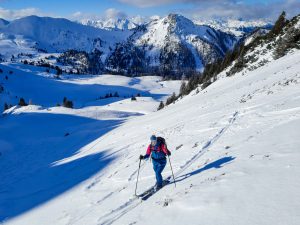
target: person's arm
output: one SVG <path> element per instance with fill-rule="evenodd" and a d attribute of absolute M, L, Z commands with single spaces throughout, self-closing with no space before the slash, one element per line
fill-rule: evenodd
<path fill-rule="evenodd" d="M 150 145 L 149 145 L 146 151 L 146 154 L 144 155 L 140 155 L 140 159 L 145 159 L 149 158 L 151 153 L 151 149 Z"/>
<path fill-rule="evenodd" d="M 151 153 L 151 148 L 149 144 L 148 146 L 145 156 L 144 154 L 144 159 L 145 159 L 149 158 Z"/>
<path fill-rule="evenodd" d="M 165 144 L 163 144 L 162 147 L 162 151 L 167 155 L 171 155 L 171 153 L 167 148 Z"/>

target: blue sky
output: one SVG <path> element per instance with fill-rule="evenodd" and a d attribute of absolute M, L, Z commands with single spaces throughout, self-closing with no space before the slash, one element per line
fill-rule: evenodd
<path fill-rule="evenodd" d="M 43 16 L 65 17 L 71 19 L 96 18 L 106 18 L 133 17 L 138 15 L 144 17 L 149 17 L 155 15 L 164 16 L 170 13 L 179 13 L 191 18 L 209 19 L 214 18 L 221 18 L 266 19 L 275 19 L 282 10 L 286 10 L 289 16 L 293 16 L 300 13 L 300 0 L 247 0 L 83 0 L 20 0 L 0 0 L 0 17 L 7 19 L 13 19 L 24 16 L 33 14 Z"/>

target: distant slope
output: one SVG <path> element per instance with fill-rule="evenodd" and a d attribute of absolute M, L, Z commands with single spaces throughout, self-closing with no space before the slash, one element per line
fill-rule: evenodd
<path fill-rule="evenodd" d="M 144 111 L 156 111 L 158 105 L 158 101 L 163 100 L 175 91 L 177 93 L 180 85 L 180 81 L 175 81 L 163 82 L 159 76 L 129 78 L 116 75 L 86 76 L 74 75 L 70 77 L 63 75 L 60 79 L 56 79 L 50 74 L 45 73 L 42 68 L 32 66 L 16 65 L 13 66 L 0 64 L 0 112 L 3 112 L 4 104 L 15 106 L 19 103 L 20 98 L 24 98 L 25 102 L 44 107 L 55 107 L 57 104 L 62 105 L 64 97 L 72 101 L 75 108 L 79 108 L 96 105 L 101 106 L 130 99 L 133 96 L 138 96 L 149 98 L 140 102 L 137 100 L 136 105 L 145 103 L 150 106 Z M 22 67 L 17 69 L 14 67 Z"/>
<path fill-rule="evenodd" d="M 241 37 L 248 34 L 252 32 L 256 29 L 258 28 L 269 29 L 269 31 L 272 27 L 274 25 L 270 22 L 262 20 L 257 20 L 249 21 L 237 20 L 230 19 L 226 20 L 211 20 L 207 21 L 195 20 L 194 23 L 196 24 L 203 25 L 207 25 L 221 31 L 228 33 L 230 33 L 236 36 Z"/>
<path fill-rule="evenodd" d="M 9 21 L 5 20 L 1 18 L 0 19 L 0 28 L 1 28 L 9 24 Z"/>
<path fill-rule="evenodd" d="M 98 28 L 110 30 L 128 30 L 136 28 L 139 24 L 137 24 L 132 21 L 128 19 L 115 19 L 109 18 L 111 19 L 103 20 L 93 20 L 87 19 L 80 21 L 82 24 L 92 26 Z"/>
<path fill-rule="evenodd" d="M 25 38 L 29 38 L 37 42 L 35 47 L 38 48 L 43 49 L 49 52 L 62 52 L 71 49 L 83 50 L 89 52 L 96 48 L 105 52 L 116 43 L 126 39 L 130 32 L 126 31 L 111 31 L 103 30 L 89 26 L 86 26 L 64 19 L 45 17 L 30 16 L 15 20 L 0 29 L 0 32 L 13 35 L 21 35 Z"/>
<path fill-rule="evenodd" d="M 233 36 L 206 26 L 195 25 L 192 21 L 182 16 L 175 14 L 171 14 L 166 17 L 158 20 L 154 20 L 142 26 L 138 27 L 130 37 L 126 43 L 121 44 L 116 47 L 112 54 L 107 60 L 107 69 L 119 72 L 124 71 L 130 74 L 130 72 L 155 72 L 170 75 L 187 73 L 193 71 L 201 71 L 207 63 L 211 63 L 224 56 L 227 51 L 232 49 L 238 40 Z"/>
<path fill-rule="evenodd" d="M 156 73 L 174 77 L 203 70 L 205 65 L 223 57 L 228 50 L 232 49 L 237 41 L 236 37 L 214 29 L 207 26 L 196 25 L 191 21 L 184 17 L 176 14 L 171 14 L 166 17 L 158 20 L 154 20 L 144 25 L 137 26 L 133 29 L 102 29 L 84 25 L 64 19 L 45 17 L 30 16 L 15 20 L 5 25 L 0 28 L 0 45 L 2 54 L 6 60 L 10 60 L 13 54 L 16 59 L 19 53 L 31 54 L 35 51 L 39 52 L 58 53 L 62 53 L 68 50 L 83 51 L 88 53 L 98 50 L 97 58 L 90 57 L 93 62 L 99 62 L 103 68 L 109 72 L 120 73 L 132 75 L 136 75 L 148 73 L 152 74 Z M 129 21 L 118 21 L 119 24 L 129 26 Z"/>
<path fill-rule="evenodd" d="M 232 76 L 239 72 L 247 73 L 248 72 L 256 69 L 284 56 L 288 53 L 292 52 L 300 48 L 300 15 L 298 15 L 289 20 L 285 19 L 285 11 L 279 17 L 274 26 L 269 32 L 262 29 L 258 29 L 246 38 L 241 40 L 241 43 L 235 47 L 233 51 L 228 52 L 224 58 L 218 60 L 214 63 L 208 65 L 205 69 L 201 77 L 193 76 L 189 81 L 179 97 L 187 94 L 197 88 L 205 88 L 223 76 Z"/>

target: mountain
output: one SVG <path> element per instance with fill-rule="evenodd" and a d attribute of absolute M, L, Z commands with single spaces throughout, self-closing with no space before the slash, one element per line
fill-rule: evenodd
<path fill-rule="evenodd" d="M 279 17 L 274 26 L 268 33 L 264 33 L 260 34 L 254 33 L 254 36 L 238 47 L 238 56 L 236 60 L 232 63 L 231 67 L 228 71 L 228 75 L 234 74 L 243 70 L 253 70 L 275 59 L 277 59 L 283 56 L 287 53 L 296 49 L 300 49 L 300 15 L 294 17 L 290 20 L 285 19 L 285 11 Z"/>
<path fill-rule="evenodd" d="M 174 77 L 203 70 L 206 64 L 211 63 L 224 56 L 227 51 L 232 49 L 237 41 L 235 36 L 219 31 L 207 26 L 196 25 L 190 20 L 182 16 L 175 14 L 171 14 L 164 18 L 153 20 L 146 24 L 137 26 L 129 31 L 130 24 L 128 20 L 118 20 L 119 25 L 113 24 L 114 21 L 107 21 L 112 23 L 114 28 L 110 29 L 102 29 L 76 23 L 65 19 L 31 16 L 15 20 L 1 28 L 0 31 L 3 35 L 2 43 L 10 43 L 9 48 L 3 47 L 3 55 L 8 55 L 16 51 L 10 51 L 14 48 L 18 49 L 22 46 L 20 53 L 28 53 L 32 54 L 32 50 L 35 49 L 49 53 L 62 53 L 69 51 L 67 54 L 63 54 L 60 58 L 60 62 L 67 66 L 73 66 L 78 63 L 72 62 L 72 60 L 78 61 L 85 54 L 84 59 L 75 69 L 82 71 L 92 72 L 86 69 L 91 59 L 93 65 L 98 62 L 102 65 L 97 67 L 112 73 L 119 73 L 131 75 L 137 75 L 142 73 L 151 74 L 156 73 Z M 17 44 L 16 39 L 23 39 L 27 41 L 21 41 Z M 96 50 L 97 54 L 86 56 Z M 100 73 L 99 68 L 95 72 Z M 15 56 L 13 60 L 17 60 Z"/>
<path fill-rule="evenodd" d="M 207 26 L 197 25 L 190 20 L 180 15 L 175 14 L 171 14 L 166 17 L 152 21 L 135 29 L 133 34 L 128 38 L 127 42 L 118 44 L 112 53 L 108 58 L 106 64 L 108 69 L 112 71 L 129 73 L 142 73 L 153 72 L 173 75 L 179 73 L 181 74 L 193 71 L 201 71 L 207 63 L 211 63 L 224 56 L 227 51 L 232 49 L 237 41 L 235 36 L 219 31 Z"/>
<path fill-rule="evenodd" d="M 257 69 L 296 50 L 300 50 L 300 15 L 294 17 L 290 20 L 286 19 L 286 15 L 284 11 L 278 19 L 270 31 L 268 32 L 264 29 L 258 29 L 251 33 L 237 45 L 235 47 L 233 51 L 228 52 L 224 58 L 218 60 L 214 63 L 207 65 L 201 76 L 192 76 L 189 80 L 187 84 L 183 83 L 179 96 L 172 96 L 167 100 L 166 104 L 170 104 L 174 102 L 179 98 L 190 93 L 191 92 L 200 87 L 204 89 L 220 78 L 227 76 L 232 76 L 238 73 L 244 74 Z"/>
<path fill-rule="evenodd" d="M 218 19 L 220 20 L 215 19 L 217 20 L 194 20 L 194 23 L 200 25 L 207 25 L 221 31 L 228 33 L 230 33 L 238 37 L 241 37 L 248 34 L 252 32 L 257 28 L 261 28 L 269 30 L 271 29 L 273 25 L 271 22 L 263 20 L 255 20 L 251 21 L 237 20 L 232 19 L 224 20 Z"/>
<path fill-rule="evenodd" d="M 29 16 L 19 19 L 13 21 L 0 29 L 1 33 L 9 34 L 12 38 L 16 35 L 21 35 L 25 38 L 28 38 L 36 42 L 36 48 L 44 50 L 48 52 L 63 52 L 72 49 L 80 50 L 90 52 L 97 48 L 107 54 L 109 47 L 113 47 L 115 43 L 123 41 L 131 33 L 127 31 L 109 31 L 79 24 L 65 19 L 46 17 Z"/>
<path fill-rule="evenodd" d="M 128 30 L 136 28 L 139 25 L 135 23 L 128 19 L 119 19 L 121 18 L 114 19 L 110 18 L 112 19 L 102 20 L 95 20 L 85 19 L 81 21 L 80 22 L 84 25 L 92 26 L 98 28 L 110 30 Z"/>
<path fill-rule="evenodd" d="M 0 19 L 0 30 L 3 26 L 4 27 L 9 24 L 9 21 L 5 20 L 1 18 Z"/>
<path fill-rule="evenodd" d="M 104 22 L 86 21 L 86 25 L 64 19 L 32 16 L 22 18 L 3 25 L 0 29 L 0 47 L 2 60 L 25 61 L 41 65 L 46 62 L 54 66 L 65 67 L 67 71 L 97 74 L 105 72 L 129 75 L 156 74 L 171 78 L 178 78 L 203 71 L 205 66 L 225 57 L 226 53 L 234 48 L 241 38 L 206 25 L 199 25 L 178 14 L 171 14 L 163 18 L 154 19 L 144 24 L 139 25 L 127 19 L 111 20 Z M 60 55 L 50 56 L 56 58 L 58 63 L 48 59 L 50 53 L 57 53 Z M 96 28 L 97 24 L 103 28 Z M 33 56 L 26 59 L 26 55 Z M 98 68 L 93 71 L 92 67 Z M 40 63 L 42 58 L 44 62 Z"/>

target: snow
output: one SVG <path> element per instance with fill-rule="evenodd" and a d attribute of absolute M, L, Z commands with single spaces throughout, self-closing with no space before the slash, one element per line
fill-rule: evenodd
<path fill-rule="evenodd" d="M 8 23 L 9 25 L 9 22 L 1 18 L 0 19 L 0 28 L 1 28 L 7 25 Z"/>
<path fill-rule="evenodd" d="M 297 25 L 296 23 L 295 28 L 300 28 L 300 20 L 298 20 Z"/>
<path fill-rule="evenodd" d="M 272 27 L 272 22 L 264 20 L 258 19 L 260 20 L 251 20 L 247 21 L 241 20 L 230 19 L 226 20 L 194 20 L 194 23 L 200 25 L 207 25 L 221 31 L 228 33 L 230 33 L 236 36 L 241 37 L 246 34 L 253 31 L 254 29 L 259 27 L 262 28 L 268 28 Z"/>
<path fill-rule="evenodd" d="M 152 102 L 156 103 L 179 86 L 179 82 L 159 81 L 157 77 L 132 78 L 108 75 L 89 77 L 65 77 L 61 80 L 55 80 L 35 72 L 26 72 L 14 65 L 0 65 L 5 74 L 9 69 L 14 71 L 7 81 L 3 80 L 4 74 L 0 74 L 1 81 L 10 92 L 28 98 L 36 95 L 34 103 L 40 105 L 9 109 L 0 120 L 1 163 L 0 168 L 0 219 L 4 225 L 33 224 L 74 224 L 158 224 L 208 224 L 279 225 L 283 224 L 298 225 L 300 220 L 300 194 L 299 140 L 300 114 L 300 50 L 251 71 L 244 71 L 231 77 L 220 76 L 219 80 L 197 94 L 195 92 L 158 112 L 154 112 Z M 133 196 L 135 188 L 139 155 L 145 153 L 149 137 L 153 133 L 165 137 L 169 148 L 172 152 L 171 160 L 177 183 L 176 188 L 172 182 L 146 201 L 142 202 Z M 136 102 L 125 99 L 97 105 L 97 101 L 88 102 L 99 93 L 105 93 L 107 89 L 127 93 L 147 93 Z M 155 183 L 151 161 L 142 162 L 138 187 L 138 194 Z M 53 107 L 52 103 L 62 99 L 63 95 L 73 96 L 75 105 L 80 104 L 76 109 Z M 168 163 L 163 173 L 164 178 L 172 174 Z"/>
<path fill-rule="evenodd" d="M 8 35 L 6 42 L 14 42 L 15 36 L 21 39 L 21 36 L 26 42 L 27 38 L 36 44 L 34 46 L 30 45 L 31 48 L 39 49 L 43 49 L 49 52 L 62 52 L 70 49 L 83 50 L 89 52 L 97 48 L 104 52 L 105 57 L 110 52 L 109 48 L 113 48 L 115 44 L 126 40 L 130 35 L 132 31 L 124 30 L 110 30 L 110 31 L 80 24 L 64 19 L 58 18 L 30 16 L 12 21 L 5 26 L 0 27 L 0 33 Z M 2 52 L 10 53 L 9 49 L 1 48 Z M 28 51 L 20 51 L 26 53 Z M 1 39 L 3 40 L 3 35 Z"/>
<path fill-rule="evenodd" d="M 131 37 L 134 41 L 134 44 L 141 47 L 145 45 L 149 46 L 146 52 L 146 58 L 149 57 L 151 66 L 155 66 L 159 65 L 159 60 L 162 49 L 167 47 L 175 49 L 175 53 L 179 43 L 189 48 L 194 57 L 197 71 L 202 71 L 205 63 L 213 62 L 211 61 L 203 63 L 203 58 L 214 58 L 217 50 L 213 48 L 218 48 L 218 52 L 224 53 L 220 45 L 221 38 L 218 38 L 215 30 L 205 25 L 199 25 L 195 24 L 190 20 L 180 15 L 174 14 L 170 14 L 164 18 L 152 20 L 144 26 L 146 30 L 134 33 Z M 232 49 L 237 40 L 233 37 L 224 35 L 224 41 L 228 49 Z"/>
<path fill-rule="evenodd" d="M 23 36 L 17 35 L 10 35 L 2 33 L 0 33 L 0 45 L 1 55 L 3 55 L 5 59 L 6 58 L 11 59 L 9 58 L 13 55 L 16 55 L 22 52 L 27 52 L 25 53 L 31 54 L 37 52 L 33 49 L 31 49 L 35 46 L 35 42 L 34 41 L 29 39 L 23 38 Z"/>
<path fill-rule="evenodd" d="M 135 105 L 140 108 L 139 102 L 148 105 L 148 110 L 142 110 L 144 113 L 149 111 L 156 111 L 158 105 L 158 101 L 165 100 L 168 96 L 174 92 L 178 92 L 181 81 L 162 81 L 160 77 L 156 76 L 140 77 L 131 78 L 118 75 L 102 75 L 98 76 L 76 75 L 63 75 L 61 79 L 55 79 L 54 74 L 50 75 L 45 75 L 42 68 L 14 63 L 5 63 L 8 65 L 2 64 L 0 68 L 5 72 L 0 77 L 0 84 L 3 84 L 5 89 L 0 101 L 0 105 L 3 106 L 5 102 L 9 104 L 18 104 L 19 98 L 23 97 L 27 103 L 30 99 L 34 105 L 35 104 L 45 107 L 54 107 L 58 103 L 62 104 L 63 97 L 66 97 L 74 103 L 75 108 L 80 108 L 86 106 L 101 106 L 116 102 L 123 104 L 123 100 L 139 94 L 143 97 L 149 98 L 139 98 L 136 104 L 130 103 L 130 106 Z M 108 93 L 114 95 L 117 91 L 120 98 L 111 98 L 103 99 Z M 8 81 L 4 78 L 8 75 Z M 131 101 L 125 101 L 127 104 Z M 12 70 L 12 74 L 8 73 Z"/>
<path fill-rule="evenodd" d="M 113 53 L 117 44 L 131 44 L 145 50 L 145 55 L 150 67 L 159 66 L 162 50 L 167 49 L 179 54 L 178 51 L 180 45 L 187 47 L 194 58 L 197 70 L 202 71 L 205 64 L 210 63 L 224 55 L 226 50 L 232 49 L 237 40 L 234 36 L 217 31 L 206 25 L 199 25 L 195 24 L 190 20 L 182 16 L 175 14 L 171 14 L 163 18 L 151 20 L 150 22 L 138 26 L 129 19 L 112 19 L 101 21 L 84 20 L 82 24 L 65 19 L 59 18 L 30 16 L 19 19 L 0 25 L 0 46 L 1 58 L 6 61 L 10 61 L 13 54 L 15 57 L 14 61 L 28 60 L 33 61 L 39 58 L 49 62 L 45 57 L 48 53 L 53 54 L 63 53 L 68 50 L 74 50 L 90 52 L 96 49 L 102 51 L 101 60 L 105 65 L 107 57 Z M 30 54 L 32 58 L 17 56 L 22 53 L 25 54 Z M 56 66 L 54 61 L 49 64 Z"/>
<path fill-rule="evenodd" d="M 108 18 L 110 19 L 103 20 L 99 20 L 83 19 L 80 23 L 98 28 L 110 30 L 128 30 L 136 28 L 139 25 L 137 24 L 131 20 L 127 19 L 113 18 Z"/>

